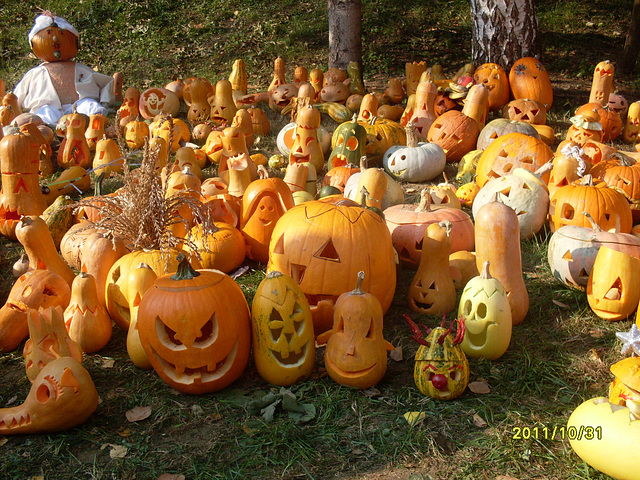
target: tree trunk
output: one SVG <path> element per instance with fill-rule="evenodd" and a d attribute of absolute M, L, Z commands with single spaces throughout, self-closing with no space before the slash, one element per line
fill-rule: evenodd
<path fill-rule="evenodd" d="M 529 56 L 536 57 L 540 54 L 540 48 L 538 34 L 538 21 L 535 9 L 534 0 L 471 0 L 472 28 L 472 61 L 477 65 L 485 63 L 496 63 L 502 66 L 508 72 L 512 65 L 520 58 Z"/>
<path fill-rule="evenodd" d="M 634 2 L 629 29 L 626 38 L 621 60 L 618 67 L 621 73 L 631 74 L 634 68 L 638 54 L 640 50 L 640 0 L 635 0 Z"/>
<path fill-rule="evenodd" d="M 346 70 L 349 62 L 354 61 L 362 66 L 361 11 L 361 0 L 327 0 L 328 21 L 329 31 L 329 53 L 328 64 L 329 68 L 336 67 Z"/>

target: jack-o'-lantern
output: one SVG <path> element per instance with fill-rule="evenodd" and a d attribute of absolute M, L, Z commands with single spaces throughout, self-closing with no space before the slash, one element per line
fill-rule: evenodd
<path fill-rule="evenodd" d="M 153 87 L 146 90 L 141 93 L 138 104 L 139 114 L 149 121 L 160 114 L 170 115 L 175 117 L 179 113 L 180 105 L 180 99 L 173 91 L 163 88 L 157 88 Z"/>
<path fill-rule="evenodd" d="M 365 128 L 357 122 L 354 114 L 353 120 L 340 124 L 334 131 L 331 141 L 332 149 L 327 164 L 328 171 L 336 167 L 352 164 L 357 165 L 364 153 L 367 135 Z"/>
<path fill-rule="evenodd" d="M 4 435 L 21 434 L 36 434 L 57 432 L 77 426 L 87 420 L 93 413 L 98 405 L 98 394 L 88 371 L 74 358 L 66 356 L 55 359 L 44 366 L 34 381 L 25 402 L 19 406 L 0 409 L 0 434 Z"/>
<path fill-rule="evenodd" d="M 380 164 L 383 156 L 387 149 L 393 145 L 402 145 L 406 144 L 406 135 L 403 127 L 397 122 L 391 120 L 378 118 L 377 115 L 378 101 L 374 95 L 370 94 L 366 94 L 363 98 L 357 120 L 359 124 L 363 126 L 367 133 L 367 137 L 365 145 L 365 153 L 371 165 Z"/>
<path fill-rule="evenodd" d="M 628 201 L 631 207 L 634 217 L 640 213 L 640 164 L 631 158 L 626 156 L 621 156 L 618 166 L 613 166 L 605 171 L 603 177 L 603 181 L 612 188 L 622 193 Z"/>
<path fill-rule="evenodd" d="M 460 160 L 462 156 L 475 148 L 480 129 L 479 125 L 472 117 L 468 116 L 457 110 L 449 110 L 438 117 L 431 126 L 428 132 L 427 141 L 437 144 L 442 147 L 445 152 L 447 158 L 447 162 L 452 162 Z"/>
<path fill-rule="evenodd" d="M 610 371 L 616 376 L 609 386 L 609 401 L 613 404 L 629 408 L 630 414 L 634 420 L 640 419 L 640 357 L 632 356 L 619 361 L 610 366 Z"/>
<path fill-rule="evenodd" d="M 613 142 L 620 134 L 623 127 L 623 123 L 622 119 L 618 113 L 608 107 L 608 105 L 602 106 L 598 103 L 588 103 L 579 107 L 576 111 L 576 116 L 595 110 L 599 116 L 599 122 L 602 127 L 602 142 Z"/>
<path fill-rule="evenodd" d="M 408 305 L 411 310 L 423 314 L 445 314 L 455 309 L 456 295 L 455 287 L 449 266 L 449 256 L 451 252 L 452 239 L 451 234 L 452 224 L 446 220 L 437 223 L 433 223 L 428 226 L 424 234 L 420 262 L 407 292 Z"/>
<path fill-rule="evenodd" d="M 41 215 L 47 207 L 47 203 L 43 196 L 40 188 L 38 170 L 39 158 L 38 145 L 32 136 L 21 134 L 10 134 L 0 139 L 0 149 L 2 188 L 0 192 L 0 233 L 8 238 L 15 239 L 15 230 L 21 217 L 25 215 Z"/>
<path fill-rule="evenodd" d="M 237 111 L 233 98 L 231 82 L 223 78 L 216 83 L 214 94 L 209 96 L 208 101 L 211 108 L 210 111 L 210 120 L 214 125 L 223 126 L 230 126 Z"/>
<path fill-rule="evenodd" d="M 638 273 L 640 269 L 640 257 L 636 257 L 605 246 L 601 246 L 594 262 L 588 281 L 586 291 L 589 304 L 594 313 L 601 318 L 613 321 L 624 319 L 636 311 L 640 298 L 640 277 Z"/>
<path fill-rule="evenodd" d="M 351 95 L 351 91 L 349 87 L 350 80 L 340 81 L 333 76 L 328 76 L 327 83 L 322 88 L 320 92 L 319 97 L 322 102 L 332 102 L 344 104 L 347 98 Z"/>
<path fill-rule="evenodd" d="M 226 127 L 222 133 L 222 153 L 218 170 L 222 178 L 228 178 L 228 194 L 241 197 L 250 183 L 257 178 L 257 167 L 251 158 L 245 143 L 245 138 L 243 133 L 236 127 Z"/>
<path fill-rule="evenodd" d="M 589 220 L 580 212 L 589 212 L 593 219 L 603 230 L 621 233 L 630 233 L 632 225 L 632 214 L 630 206 L 623 194 L 610 187 L 604 182 L 593 179 L 591 175 L 587 174 L 581 180 L 557 189 L 550 200 L 549 210 L 550 228 L 552 232 L 565 225 L 572 225 L 589 226 Z"/>
<path fill-rule="evenodd" d="M 322 200 L 305 202 L 287 211 L 278 221 L 272 235 L 269 247 L 269 260 L 267 271 L 277 270 L 291 277 L 298 283 L 308 299 L 311 306 L 316 335 L 330 329 L 333 321 L 333 306 L 338 296 L 350 290 L 353 286 L 352 282 L 358 271 L 363 270 L 366 275 L 364 288 L 379 299 L 384 312 L 389 308 L 395 291 L 396 271 L 391 235 L 384 221 L 378 214 L 363 208 L 350 200 L 338 199 L 336 204 Z"/>
<path fill-rule="evenodd" d="M 108 120 L 107 116 L 100 114 L 91 114 L 89 118 L 87 129 L 85 131 L 85 137 L 90 150 L 93 151 L 95 150 L 97 142 L 103 138 L 106 134 L 105 130 Z"/>
<path fill-rule="evenodd" d="M 466 283 L 459 302 L 458 314 L 465 319 L 465 332 L 461 347 L 467 356 L 473 358 L 486 358 L 490 360 L 494 360 L 502 356 L 506 351 L 510 342 L 512 331 L 511 311 L 506 292 L 499 280 L 491 276 L 489 261 L 485 261 L 480 275 L 471 279 Z"/>
<path fill-rule="evenodd" d="M 154 137 L 158 137 L 163 138 L 172 152 L 176 152 L 184 143 L 190 141 L 190 133 L 188 125 L 181 119 L 169 117 L 161 117 L 156 121 L 155 121 L 149 126 L 150 134 Z"/>
<path fill-rule="evenodd" d="M 28 321 L 29 337 L 25 343 L 23 353 L 27 377 L 33 382 L 44 366 L 57 358 L 66 356 L 72 357 L 81 363 L 83 359 L 83 351 L 77 343 L 70 338 L 65 326 L 63 318 L 63 309 L 58 306 L 40 310 L 31 309 L 28 313 Z"/>
<path fill-rule="evenodd" d="M 137 87 L 128 87 L 125 91 L 123 102 L 121 106 L 119 107 L 118 112 L 120 119 L 120 126 L 124 126 L 129 122 L 136 119 L 139 115 L 139 102 L 141 93 Z"/>
<path fill-rule="evenodd" d="M 588 110 L 571 118 L 570 120 L 572 124 L 567 131 L 565 139 L 574 143 L 582 147 L 587 141 L 602 141 L 603 137 L 603 127 L 600 121 L 600 116 L 597 110 Z"/>
<path fill-rule="evenodd" d="M 316 351 L 312 317 L 307 299 L 293 279 L 275 270 L 268 274 L 257 287 L 251 307 L 252 335 L 254 361 L 259 375 L 267 382 L 275 385 L 288 386 L 308 378 L 314 369 Z"/>
<path fill-rule="evenodd" d="M 15 350 L 18 346 L 28 335 L 28 312 L 32 309 L 47 308 L 53 306 L 60 306 L 65 309 L 70 301 L 71 290 L 69 284 L 58 274 L 49 270 L 29 270 L 17 279 L 10 291 L 6 302 L 0 309 L 0 353 Z"/>
<path fill-rule="evenodd" d="M 362 290 L 362 285 L 364 278 L 364 272 L 360 271 L 358 275 L 355 289 L 339 296 L 335 306 L 332 330 L 322 336 L 328 336 L 324 357 L 325 366 L 330 377 L 339 384 L 362 389 L 370 388 L 376 384 L 383 378 L 387 368 L 387 351 L 395 349 L 383 336 L 383 312 L 379 301 L 375 296 Z"/>
<path fill-rule="evenodd" d="M 184 393 L 197 394 L 219 391 L 238 379 L 243 372 L 249 360 L 251 345 L 250 311 L 241 289 L 228 275 L 216 270 L 193 270 L 184 255 L 178 255 L 179 264 L 176 273 L 160 276 L 145 293 L 140 303 L 138 313 L 138 327 L 141 343 L 154 369 L 163 380 L 173 388 Z"/>
<path fill-rule="evenodd" d="M 640 142 L 640 101 L 637 101 L 630 104 L 628 111 L 624 129 L 622 133 L 622 140 L 626 143 L 630 143 L 635 144 Z"/>
<path fill-rule="evenodd" d="M 495 63 L 485 63 L 477 67 L 473 75 L 474 84 L 482 84 L 487 88 L 489 95 L 488 101 L 490 110 L 494 112 L 502 108 L 509 100 L 510 92 L 509 87 L 508 76 L 503 67 Z"/>
<path fill-rule="evenodd" d="M 629 107 L 629 103 L 623 95 L 615 93 L 610 93 L 607 105 L 609 109 L 618 113 L 621 118 L 625 119 Z"/>
<path fill-rule="evenodd" d="M 276 177 L 254 180 L 244 192 L 242 202 L 242 214 L 240 222 L 240 229 L 244 237 L 247 248 L 247 256 L 255 261 L 266 264 L 269 258 L 269 243 L 274 229 L 277 222 L 283 214 L 294 206 L 294 202 L 291 190 L 282 179 Z"/>
<path fill-rule="evenodd" d="M 317 131 L 320 127 L 321 119 L 321 115 L 319 111 L 310 105 L 301 109 L 296 118 L 296 126 L 295 133 L 289 156 L 289 164 L 294 163 L 307 162 L 314 166 L 317 173 L 321 172 L 324 168 L 324 154 L 319 140 Z"/>
<path fill-rule="evenodd" d="M 187 118 L 192 126 L 209 120 L 211 107 L 208 101 L 209 96 L 213 93 L 214 89 L 213 85 L 208 80 L 201 78 L 193 78 L 189 83 L 185 85 L 183 92 L 183 98 L 189 109 L 187 113 Z"/>
<path fill-rule="evenodd" d="M 400 204 L 384 209 L 385 220 L 392 236 L 392 242 L 402 265 L 411 269 L 417 269 L 422 254 L 423 240 L 427 227 L 431 224 L 446 220 L 451 222 L 452 229 L 451 234 L 452 240 L 451 251 L 467 250 L 472 251 L 474 247 L 474 227 L 470 216 L 463 210 L 446 206 L 434 206 L 429 192 L 426 187 L 421 193 L 421 199 L 419 204 Z"/>
<path fill-rule="evenodd" d="M 124 126 L 124 138 L 129 149 L 133 150 L 140 149 L 144 145 L 145 139 L 150 136 L 149 126 L 140 115 L 137 118 L 130 121 Z"/>
<path fill-rule="evenodd" d="M 465 391 L 469 378 L 469 365 L 468 360 L 460 345 L 464 337 L 464 319 L 460 317 L 452 323 L 448 329 L 444 328 L 445 316 L 439 328 L 430 329 L 423 325 L 414 323 L 406 314 L 405 317 L 412 330 L 414 338 L 420 345 L 415 355 L 414 374 L 414 381 L 419 391 L 423 394 L 438 400 L 450 400 L 458 397 Z M 454 322 L 458 324 L 455 338 L 451 334 Z"/>
<path fill-rule="evenodd" d="M 264 111 L 261 108 L 253 107 L 246 110 L 250 114 L 252 121 L 252 127 L 255 135 L 260 136 L 269 135 L 271 128 L 270 122 Z"/>
<path fill-rule="evenodd" d="M 425 61 L 417 62 L 415 61 L 410 63 L 409 62 L 405 63 L 406 83 L 406 94 L 408 98 L 411 95 L 416 93 L 417 87 L 420 81 L 421 74 L 426 71 L 427 67 Z"/>
<path fill-rule="evenodd" d="M 553 99 L 553 90 L 547 70 L 540 61 L 532 57 L 523 57 L 515 62 L 512 67 L 509 74 L 509 84 L 514 98 L 528 98 L 539 101 L 549 112 L 552 105 Z"/>
<path fill-rule="evenodd" d="M 66 116 L 66 124 L 65 137 L 59 148 L 57 158 L 58 164 L 63 168 L 68 168 L 72 166 L 80 166 L 84 168 L 90 167 L 92 159 L 87 141 L 85 136 L 86 124 L 86 118 L 83 114 L 73 113 Z"/>
<path fill-rule="evenodd" d="M 343 193 L 346 184 L 350 176 L 360 171 L 360 168 L 349 162 L 348 164 L 331 168 L 324 176 L 322 180 L 322 186 L 329 186 L 337 188 L 341 194 Z"/>
<path fill-rule="evenodd" d="M 515 120 L 510 120 L 506 118 L 496 118 L 485 125 L 485 126 L 480 132 L 477 142 L 477 150 L 484 150 L 497 138 L 503 135 L 516 132 L 521 133 L 538 138 L 540 136 L 536 129 L 530 124 L 523 121 Z"/>
<path fill-rule="evenodd" d="M 124 158 L 120 151 L 117 141 L 113 139 L 105 137 L 97 142 L 94 157 L 92 164 L 93 170 L 98 172 L 98 174 L 104 172 L 104 176 L 108 176 L 112 173 L 121 173 L 124 165 Z"/>
<path fill-rule="evenodd" d="M 539 101 L 525 98 L 513 100 L 507 104 L 503 110 L 503 117 L 511 120 L 515 120 L 533 124 L 543 125 L 546 124 L 547 116 L 547 112 L 544 106 Z"/>
<path fill-rule="evenodd" d="M 269 99 L 268 103 L 270 108 L 274 111 L 279 113 L 286 107 L 291 104 L 293 98 L 297 97 L 299 88 L 294 84 L 282 84 L 269 91 Z"/>
<path fill-rule="evenodd" d="M 76 56 L 79 48 L 79 37 L 78 33 L 65 19 L 55 16 L 50 12 L 44 12 L 38 20 L 40 22 L 48 21 L 48 26 L 41 29 L 30 38 L 30 45 L 33 52 L 39 59 L 45 62 L 56 62 L 69 60 Z"/>
<path fill-rule="evenodd" d="M 472 210 L 474 217 L 483 205 L 495 199 L 497 194 L 503 203 L 514 209 L 518 216 L 521 239 L 527 239 L 532 237 L 546 224 L 549 207 L 549 194 L 547 186 L 540 176 L 540 170 L 534 173 L 524 168 L 517 167 L 509 174 L 488 181 L 478 192 L 474 200 Z M 543 169 L 551 168 L 551 164 L 546 164 Z"/>
<path fill-rule="evenodd" d="M 490 179 L 503 176 L 510 173 L 518 166 L 534 172 L 548 162 L 553 156 L 553 151 L 540 139 L 518 132 L 514 132 L 499 137 L 486 148 L 478 160 L 476 168 L 476 182 L 480 188 Z M 549 175 L 548 171 L 542 177 L 547 183 Z"/>
<path fill-rule="evenodd" d="M 418 86 L 416 92 L 415 103 L 413 109 L 413 114 L 408 122 L 413 124 L 416 131 L 416 137 L 420 140 L 426 140 L 429 129 L 436 118 L 434 109 L 436 97 L 438 92 L 435 83 L 430 82 L 421 82 Z"/>
<path fill-rule="evenodd" d="M 613 87 L 613 82 L 615 71 L 615 67 L 609 60 L 605 60 L 598 63 L 595 67 L 589 99 L 589 103 L 597 103 L 603 106 L 608 104 L 609 97 Z"/>
<path fill-rule="evenodd" d="M 601 246 L 606 246 L 635 256 L 640 258 L 640 238 L 628 233 L 620 233 L 604 231 L 593 219 L 589 213 L 585 211 L 585 215 L 591 226 L 565 225 L 555 230 L 549 241 L 547 259 L 552 272 L 556 279 L 570 287 L 584 291 L 598 252 Z"/>

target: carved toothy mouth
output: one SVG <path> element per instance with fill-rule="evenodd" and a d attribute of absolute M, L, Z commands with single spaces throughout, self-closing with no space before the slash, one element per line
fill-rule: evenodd
<path fill-rule="evenodd" d="M 308 348 L 308 344 L 305 344 L 304 346 L 296 351 L 287 351 L 286 356 L 281 352 L 273 350 L 269 350 L 269 352 L 274 359 L 280 364 L 287 367 L 296 367 L 302 365 L 307 355 Z"/>
<path fill-rule="evenodd" d="M 356 371 L 346 371 L 341 369 L 327 356 L 325 356 L 325 364 L 341 376 L 345 378 L 349 378 L 354 379 L 360 378 L 370 373 L 378 365 L 375 362 L 372 366 L 362 370 Z"/>
<path fill-rule="evenodd" d="M 330 160 L 332 167 L 343 166 L 347 164 L 347 160 L 345 155 L 339 154 L 335 154 Z"/>
<path fill-rule="evenodd" d="M 237 339 L 232 348 L 226 357 L 214 364 L 210 364 L 195 368 L 191 368 L 184 366 L 178 366 L 162 358 L 154 348 L 150 347 L 153 355 L 163 373 L 172 381 L 177 384 L 183 385 L 204 384 L 216 381 L 223 377 L 231 368 L 235 362 L 239 344 Z"/>
<path fill-rule="evenodd" d="M 0 419 L 0 432 L 7 431 L 20 427 L 31 424 L 31 418 L 29 412 L 18 412 L 13 414 L 9 414 L 1 418 Z"/>

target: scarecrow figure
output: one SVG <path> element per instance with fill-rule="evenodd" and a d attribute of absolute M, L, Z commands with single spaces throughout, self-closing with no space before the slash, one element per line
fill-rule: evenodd
<path fill-rule="evenodd" d="M 31 48 L 35 55 L 44 62 L 40 65 L 29 70 L 13 90 L 23 110 L 36 114 L 42 118 L 44 122 L 50 125 L 56 125 L 61 116 L 75 110 L 86 115 L 97 114 L 107 115 L 107 105 L 114 103 L 121 87 L 120 81 L 114 88 L 114 77 L 98 73 L 84 64 L 71 60 L 77 53 L 79 46 L 79 32 L 63 18 L 57 16 L 46 10 L 36 18 L 35 23 L 28 36 Z"/>

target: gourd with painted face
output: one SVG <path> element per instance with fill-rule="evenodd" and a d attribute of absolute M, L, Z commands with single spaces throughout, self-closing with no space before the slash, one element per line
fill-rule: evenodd
<path fill-rule="evenodd" d="M 308 378 L 312 373 L 315 363 L 316 349 L 311 312 L 307 299 L 293 279 L 277 271 L 269 273 L 259 285 L 255 293 L 251 309 L 253 349 L 254 361 L 259 375 L 266 381 L 275 385 L 288 386 Z"/>
<path fill-rule="evenodd" d="M 460 318 L 453 321 L 448 329 L 444 328 L 445 316 L 439 328 L 430 329 L 423 325 L 416 325 L 407 315 L 403 315 L 412 329 L 413 337 L 420 345 L 415 355 L 414 380 L 417 387 L 421 393 L 438 400 L 450 400 L 456 398 L 462 394 L 466 388 L 469 378 L 469 364 L 466 356 L 460 345 L 464 337 L 465 330 L 464 319 Z M 454 338 L 451 334 L 455 321 L 458 325 L 456 334 Z"/>
<path fill-rule="evenodd" d="M 489 269 L 489 261 L 484 261 L 482 273 L 468 281 L 464 289 L 459 303 L 458 314 L 465 319 L 465 332 L 461 347 L 467 356 L 474 358 L 486 358 L 490 360 L 494 360 L 502 356 L 506 351 L 510 342 L 512 331 L 511 311 L 506 292 L 499 280 L 491 276 Z"/>
<path fill-rule="evenodd" d="M 197 394 L 219 391 L 239 378 L 248 363 L 251 345 L 251 329 L 249 308 L 241 289 L 228 275 L 216 270 L 193 270 L 184 255 L 178 255 L 177 259 L 180 263 L 176 274 L 160 276 L 143 296 L 138 309 L 138 326 L 141 343 L 153 368 L 164 381 L 173 388 L 184 393 Z"/>
<path fill-rule="evenodd" d="M 357 165 L 364 154 L 364 148 L 367 137 L 367 133 L 364 127 L 356 121 L 355 114 L 351 121 L 345 122 L 339 125 L 335 130 L 332 136 L 331 142 L 332 148 L 327 164 L 328 171 L 339 166 L 343 166 L 351 163 Z"/>
<path fill-rule="evenodd" d="M 383 338 L 383 314 L 381 304 L 375 296 L 362 290 L 362 285 L 365 273 L 360 271 L 357 277 L 357 283 L 355 289 L 350 292 L 340 295 L 335 306 L 333 327 L 331 331 L 327 332 L 328 338 L 325 353 L 325 366 L 330 377 L 339 384 L 364 389 L 372 387 L 382 379 L 387 369 L 387 351 L 395 348 Z M 318 342 L 323 342 L 321 337 Z"/>

